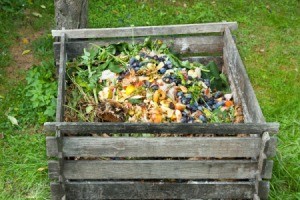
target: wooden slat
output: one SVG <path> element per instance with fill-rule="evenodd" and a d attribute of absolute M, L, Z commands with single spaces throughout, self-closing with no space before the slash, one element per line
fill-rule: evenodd
<path fill-rule="evenodd" d="M 59 164 L 57 160 L 52 160 L 48 161 L 48 169 L 52 169 L 50 170 L 48 170 L 48 176 L 50 179 L 54 179 L 59 177 L 60 170 L 59 168 Z"/>
<path fill-rule="evenodd" d="M 172 25 L 156 26 L 150 26 L 130 27 L 112 28 L 90 29 L 83 29 L 61 30 L 52 30 L 52 34 L 54 37 L 61 36 L 62 31 L 67 34 L 68 38 L 103 38 L 124 37 L 128 37 L 149 36 L 166 35 L 189 34 L 210 33 L 223 32 L 225 27 L 229 27 L 232 31 L 237 29 L 237 22 L 222 22 L 220 23 L 216 23 L 194 24 Z"/>
<path fill-rule="evenodd" d="M 65 194 L 61 184 L 52 182 L 51 184 L 50 182 L 51 195 L 51 199 L 54 200 L 62 200 L 62 198 L 64 195 Z M 78 198 L 73 198 L 76 199 Z"/>
<path fill-rule="evenodd" d="M 63 143 L 63 150 L 66 157 L 114 157 L 224 157 L 257 157 L 259 153 L 261 138 L 249 138 L 251 137 L 243 138 L 224 137 L 194 138 L 181 138 L 177 137 L 167 138 L 115 138 L 90 137 L 65 137 Z M 52 157 L 57 156 L 57 146 L 55 137 L 47 137 L 47 155 Z"/>
<path fill-rule="evenodd" d="M 269 183 L 267 182 L 262 181 L 263 178 L 271 178 L 272 170 L 273 163 L 269 163 L 273 161 L 271 161 L 267 160 L 267 157 L 265 153 L 266 152 L 266 148 L 269 143 L 270 139 L 270 136 L 268 132 L 265 132 L 262 136 L 262 141 L 259 158 L 258 159 L 258 173 L 256 177 L 256 182 L 255 189 L 256 187 L 256 192 L 260 198 L 261 199 L 267 199 L 269 190 Z"/>
<path fill-rule="evenodd" d="M 60 55 L 58 82 L 58 93 L 57 100 L 56 117 L 56 121 L 58 122 L 62 122 L 64 117 L 64 113 L 65 95 L 65 82 L 66 64 L 66 47 L 65 45 L 66 37 L 64 33 L 61 33 Z"/>
<path fill-rule="evenodd" d="M 266 159 L 265 164 L 263 168 L 261 174 L 262 172 L 261 177 L 263 179 L 270 179 L 272 178 L 273 162 L 272 160 L 267 160 Z"/>
<path fill-rule="evenodd" d="M 242 103 L 241 94 L 239 93 L 238 86 L 239 88 L 237 81 L 235 80 L 235 76 L 230 69 L 231 68 L 233 67 L 230 58 L 231 58 L 230 55 L 231 51 L 230 53 L 228 46 L 226 49 L 224 44 L 223 53 L 223 58 L 224 62 L 223 71 L 227 76 L 227 78 L 230 84 L 230 88 L 233 95 L 233 98 L 236 105 L 241 105 Z M 225 44 L 225 41 L 224 42 Z"/>
<path fill-rule="evenodd" d="M 232 76 L 231 83 L 235 85 L 234 89 L 241 97 L 237 99 L 242 102 L 245 122 L 251 122 L 262 123 L 266 121 L 263 115 L 257 100 L 244 66 L 242 61 L 235 43 L 233 39 L 229 29 L 225 27 L 224 38 L 224 61 L 227 67 L 227 71 L 232 71 L 228 75 Z"/>
<path fill-rule="evenodd" d="M 266 157 L 271 158 L 269 157 L 274 157 L 276 155 L 277 139 L 276 137 L 270 137 L 270 141 L 269 139 L 265 145 L 265 149 L 264 154 L 265 152 Z"/>
<path fill-rule="evenodd" d="M 159 39 L 163 40 L 163 42 L 169 46 L 171 50 L 179 54 L 209 53 L 213 54 L 217 53 L 221 53 L 223 48 L 223 36 L 189 36 L 187 37 L 177 37 L 151 38 L 154 39 Z M 68 53 L 68 59 L 70 60 L 79 56 L 83 55 L 84 48 L 89 49 L 95 46 L 95 45 L 100 46 L 106 46 L 110 44 L 116 44 L 122 42 L 132 43 L 132 38 L 122 38 L 120 39 L 112 39 L 96 40 L 90 41 L 92 40 L 78 41 L 71 41 L 66 43 L 66 50 Z M 60 42 L 54 42 L 54 51 L 56 62 L 60 59 Z M 136 38 L 134 43 L 143 43 L 145 38 Z"/>
<path fill-rule="evenodd" d="M 268 198 L 270 187 L 270 183 L 267 181 L 259 181 L 258 186 L 259 190 L 258 195 L 260 198 L 260 200 L 267 200 Z"/>
<path fill-rule="evenodd" d="M 66 179 L 85 179 L 89 180 L 96 179 L 249 179 L 254 178 L 257 172 L 257 162 L 245 160 L 209 160 L 201 161 L 179 160 L 119 160 L 113 161 L 85 160 L 71 161 L 65 160 L 63 171 Z M 58 169 L 49 168 L 50 173 L 51 172 Z"/>
<path fill-rule="evenodd" d="M 219 68 L 221 71 L 223 64 L 223 57 L 221 56 L 192 56 L 188 57 L 183 57 L 182 60 L 189 60 L 191 62 L 196 62 L 200 63 L 204 65 L 206 65 L 210 62 L 212 61 L 216 63 L 216 64 Z"/>
<path fill-rule="evenodd" d="M 254 192 L 254 187 L 252 182 L 194 182 L 189 184 L 183 183 L 170 183 L 144 182 L 68 182 L 66 185 L 66 195 L 67 199 L 79 199 L 83 200 L 98 199 L 201 199 L 241 199 L 251 199 Z M 60 191 L 57 183 L 52 183 L 51 186 L 52 196 L 57 197 Z M 58 198 L 53 198 L 53 200 L 58 200 Z"/>
<path fill-rule="evenodd" d="M 222 123 L 212 123 L 208 124 L 192 123 L 163 123 L 159 124 L 151 123 L 118 123 L 78 122 L 45 122 L 44 127 L 45 131 L 54 132 L 58 125 L 63 133 L 81 134 L 86 133 L 163 133 L 186 134 L 222 134 L 226 135 L 239 134 L 261 134 L 264 132 L 277 133 L 279 127 L 278 123 L 242 123 L 238 124 Z"/>

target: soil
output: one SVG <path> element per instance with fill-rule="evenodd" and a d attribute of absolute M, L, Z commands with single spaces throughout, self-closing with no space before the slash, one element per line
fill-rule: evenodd
<path fill-rule="evenodd" d="M 24 72 L 31 68 L 32 65 L 40 63 L 38 62 L 40 61 L 33 57 L 33 51 L 31 45 L 32 41 L 33 41 L 44 34 L 44 32 L 42 31 L 35 31 L 33 28 L 29 27 L 23 27 L 19 29 L 18 33 L 19 37 L 17 37 L 12 45 L 11 44 L 10 50 L 13 60 L 13 61 L 10 66 L 6 67 L 6 74 L 9 80 L 10 80 L 14 79 L 19 81 L 24 79 Z M 26 50 L 30 50 L 30 52 L 26 54 L 22 55 L 23 51 L 25 51 Z"/>

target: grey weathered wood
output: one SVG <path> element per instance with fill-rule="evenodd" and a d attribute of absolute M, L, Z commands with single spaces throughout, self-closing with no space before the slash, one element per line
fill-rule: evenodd
<path fill-rule="evenodd" d="M 192 56 L 188 57 L 183 57 L 182 60 L 189 60 L 191 62 L 196 62 L 200 63 L 204 65 L 206 65 L 210 62 L 212 61 L 216 63 L 216 64 L 219 68 L 221 71 L 223 64 L 223 57 L 221 56 Z"/>
<path fill-rule="evenodd" d="M 169 36 L 162 38 L 160 37 L 152 38 L 153 40 L 157 39 L 161 39 L 164 43 L 168 45 L 171 50 L 179 54 L 208 53 L 214 54 L 217 53 L 221 53 L 223 48 L 223 36 L 197 36 L 175 37 Z M 95 45 L 100 46 L 107 46 L 110 44 L 116 44 L 122 42 L 132 43 L 132 38 L 121 38 L 119 39 L 108 39 L 96 40 L 90 41 L 92 40 L 76 41 L 70 41 L 66 43 L 66 50 L 68 53 L 68 59 L 78 58 L 76 57 L 83 55 L 84 48 L 89 49 L 95 47 Z M 54 42 L 54 52 L 56 63 L 60 58 L 60 42 Z M 134 43 L 144 43 L 145 37 L 140 38 L 136 38 Z"/>
<path fill-rule="evenodd" d="M 51 171 L 49 170 L 48 172 L 48 176 L 50 179 L 54 179 L 59 177 L 60 170 L 59 168 L 59 164 L 57 160 L 52 160 L 48 161 L 48 169 L 52 169 L 51 170 Z"/>
<path fill-rule="evenodd" d="M 227 78 L 230 84 L 230 88 L 233 95 L 234 103 L 237 105 L 241 105 L 242 103 L 242 98 L 240 93 L 239 92 L 238 88 L 238 84 L 235 79 L 235 77 L 231 70 L 229 69 L 233 66 L 231 66 L 230 55 L 232 52 L 228 51 L 230 50 L 229 48 L 225 48 L 225 44 L 224 46 L 223 51 L 223 58 L 224 62 L 223 71 L 227 76 Z"/>
<path fill-rule="evenodd" d="M 272 160 L 267 160 L 266 159 L 265 164 L 262 170 L 261 178 L 264 179 L 270 179 L 272 178 L 273 162 Z"/>
<path fill-rule="evenodd" d="M 265 122 L 265 120 L 257 100 L 244 66 L 242 61 L 235 43 L 232 37 L 230 30 L 227 28 L 225 28 L 224 37 L 224 61 L 228 67 L 227 71 L 232 71 L 228 74 L 232 77 L 231 81 L 235 86 L 236 93 L 240 94 L 240 101 L 242 102 L 244 115 L 245 119 L 245 122 L 252 122 L 261 123 Z"/>
<path fill-rule="evenodd" d="M 265 150 L 264 152 L 266 156 L 266 157 L 270 158 L 268 157 L 274 157 L 276 154 L 277 141 L 277 137 L 270 137 L 270 140 L 267 141 L 265 145 Z"/>
<path fill-rule="evenodd" d="M 56 140 L 58 152 L 58 170 L 59 168 L 58 180 L 61 185 L 62 191 L 63 189 L 64 194 L 62 199 L 65 199 L 65 176 L 63 171 L 64 167 L 64 161 L 63 144 L 63 137 L 64 137 L 62 133 L 61 132 L 57 126 L 56 129 Z"/>
<path fill-rule="evenodd" d="M 261 180 L 265 177 L 267 178 L 271 176 L 270 174 L 272 170 L 273 162 L 271 165 L 270 163 L 267 159 L 267 157 L 265 153 L 266 151 L 267 144 L 268 144 L 270 140 L 270 136 L 268 132 L 265 132 L 262 136 L 262 140 L 259 158 L 258 159 L 258 173 L 256 176 L 256 182 L 255 184 L 256 192 L 260 198 L 261 199 L 267 199 L 269 190 L 269 183 Z M 271 166 L 271 170 L 270 168 Z"/>
<path fill-rule="evenodd" d="M 266 159 L 267 157 L 265 153 L 265 149 L 266 145 L 269 141 L 270 140 L 270 136 L 269 136 L 268 132 L 265 132 L 262 136 L 261 146 L 260 153 L 258 160 L 258 169 L 261 175 L 263 172 L 263 168 L 264 170 L 267 161 Z M 258 177 L 259 179 L 261 178 L 259 177 Z"/>
<path fill-rule="evenodd" d="M 259 190 L 258 195 L 259 196 L 261 200 L 267 200 L 268 198 L 270 187 L 270 183 L 267 181 L 259 181 L 258 186 Z"/>
<path fill-rule="evenodd" d="M 63 32 L 61 36 L 60 55 L 59 69 L 58 82 L 58 93 L 57 100 L 56 117 L 56 121 L 58 122 L 62 122 L 64 118 L 64 113 L 65 95 L 65 82 L 66 64 L 66 44 L 65 46 L 66 37 L 64 33 Z"/>
<path fill-rule="evenodd" d="M 52 34 L 55 38 L 55 36 L 60 36 L 62 32 L 66 33 L 68 36 L 68 38 L 102 38 L 125 37 L 129 37 L 148 36 L 167 35 L 188 34 L 211 33 L 223 32 L 226 26 L 232 30 L 237 30 L 237 22 L 221 22 L 219 23 L 215 23 L 193 24 L 174 25 L 154 26 L 149 26 L 131 27 L 113 28 L 91 29 L 87 29 L 65 30 L 66 31 L 58 30 L 52 30 Z"/>
<path fill-rule="evenodd" d="M 210 137 L 206 138 L 202 137 L 186 138 L 173 137 L 169 138 L 118 138 L 86 137 L 65 137 L 63 143 L 65 157 L 146 157 L 224 157 L 257 157 L 259 153 L 261 138 L 255 138 L 247 137 L 243 138 L 225 137 Z M 52 157 L 57 156 L 57 150 L 56 139 L 53 137 L 47 137 L 46 141 L 47 147 L 47 155 Z"/>
<path fill-rule="evenodd" d="M 61 184 L 53 182 L 51 182 L 50 185 L 51 195 L 51 199 L 54 200 L 62 200 L 63 196 L 64 196 L 64 192 L 61 186 Z"/>
<path fill-rule="evenodd" d="M 98 199 L 201 199 L 220 199 L 218 198 L 227 199 L 248 199 L 252 198 L 254 191 L 254 187 L 252 182 L 194 182 L 189 184 L 183 183 L 179 183 L 139 182 L 70 182 L 66 184 L 67 199 L 79 199 L 83 200 Z M 57 197 L 60 191 L 58 184 L 51 184 L 52 193 Z"/>
<path fill-rule="evenodd" d="M 67 29 L 72 29 L 85 28 L 87 27 L 88 17 L 88 0 L 75 0 L 77 1 L 71 0 L 55 0 L 55 13 L 56 29 L 62 29 L 60 28 L 64 27 Z"/>
<path fill-rule="evenodd" d="M 242 123 L 238 124 L 220 123 L 201 124 L 199 123 L 163 123 L 159 124 L 151 123 L 118 123 L 78 122 L 45 122 L 44 127 L 45 131 L 50 132 L 54 132 L 56 128 L 54 127 L 59 126 L 62 133 L 82 134 L 85 133 L 163 133 L 186 134 L 222 134 L 226 135 L 245 134 L 261 134 L 264 132 L 277 133 L 279 127 L 278 123 Z"/>
<path fill-rule="evenodd" d="M 67 180 L 68 179 L 84 179 L 88 180 L 97 179 L 249 179 L 254 178 L 257 173 L 257 162 L 246 160 L 208 160 L 202 161 L 180 160 L 119 160 L 113 161 L 85 160 L 71 161 L 65 160 L 63 172 Z M 50 173 L 51 172 L 58 169 L 49 168 Z"/>

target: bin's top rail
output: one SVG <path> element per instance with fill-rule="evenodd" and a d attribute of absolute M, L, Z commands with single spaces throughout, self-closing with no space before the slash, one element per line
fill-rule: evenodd
<path fill-rule="evenodd" d="M 44 125 L 45 131 L 50 132 L 54 132 L 57 127 L 64 133 L 80 133 L 78 134 L 87 133 L 150 133 L 162 133 L 185 134 L 222 134 L 226 135 L 239 134 L 263 134 L 264 132 L 277 133 L 279 129 L 279 123 L 242 123 L 238 124 L 224 123 L 198 124 L 200 123 L 163 123 L 159 124 L 151 123 L 118 123 L 80 122 L 46 122 Z"/>
<path fill-rule="evenodd" d="M 58 30 L 52 30 L 53 37 L 60 37 L 62 33 L 66 34 L 68 38 L 104 38 L 127 37 L 150 36 L 169 35 L 192 34 L 209 33 L 213 33 L 224 32 L 226 26 L 231 30 L 236 30 L 238 27 L 237 22 L 220 22 L 218 23 L 214 23 L 192 24 L 172 25 L 156 26 L 148 26 L 130 27 L 112 28 L 90 29 L 80 29 Z"/>

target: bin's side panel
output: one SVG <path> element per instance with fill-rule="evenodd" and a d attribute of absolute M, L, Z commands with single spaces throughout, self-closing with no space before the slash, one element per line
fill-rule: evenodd
<path fill-rule="evenodd" d="M 219 54 L 219 56 L 222 52 L 223 46 L 223 36 L 189 36 L 181 37 L 169 36 L 164 37 L 156 37 L 151 39 L 153 40 L 160 39 L 166 44 L 175 52 L 179 54 L 195 54 L 193 53 L 202 54 L 211 54 L 209 55 Z M 84 49 L 90 50 L 88 49 L 95 47 L 95 45 L 100 46 L 107 46 L 110 44 L 117 44 L 123 42 L 132 43 L 133 41 L 136 43 L 144 43 L 145 37 L 134 38 L 134 40 L 131 38 L 109 39 L 94 40 L 72 41 L 66 42 L 66 50 L 68 53 L 68 59 L 73 59 L 83 54 Z M 58 63 L 60 56 L 60 42 L 54 42 L 54 52 L 56 63 Z"/>
<path fill-rule="evenodd" d="M 66 193 L 67 199 L 80 199 L 84 200 L 93 199 L 198 199 L 202 198 L 207 199 L 214 198 L 235 199 L 251 199 L 254 193 L 254 186 L 253 182 L 200 182 L 180 183 L 135 182 L 119 182 L 121 181 L 111 182 L 70 182 L 66 183 Z M 52 184 L 51 189 L 53 193 L 60 194 L 60 188 L 58 184 Z M 59 195 L 56 195 L 54 199 L 59 199 Z"/>
<path fill-rule="evenodd" d="M 262 123 L 266 121 L 265 120 L 253 89 L 240 56 L 237 48 L 234 41 L 229 29 L 227 27 L 224 33 L 224 45 L 223 54 L 225 71 L 227 72 L 228 78 L 231 84 L 231 88 L 234 93 L 235 100 L 240 103 L 242 103 L 245 121 L 246 122 Z"/>
<path fill-rule="evenodd" d="M 237 22 L 218 22 L 216 23 L 190 24 L 175 25 L 153 26 L 128 27 L 114 28 L 89 29 L 80 29 L 58 30 L 52 30 L 53 37 L 60 36 L 62 32 L 67 34 L 69 38 L 112 38 L 132 37 L 145 36 L 171 35 L 195 34 L 206 33 L 219 33 L 223 32 L 225 27 L 229 27 L 232 31 L 237 29 Z"/>
<path fill-rule="evenodd" d="M 279 128 L 278 123 L 239 123 L 235 124 L 225 123 L 118 123 L 84 122 L 46 122 L 44 125 L 44 130 L 48 132 L 55 132 L 58 125 L 62 133 L 75 135 L 79 135 L 86 136 L 92 133 L 96 134 L 105 133 L 147 133 L 151 134 L 161 133 L 176 134 L 185 135 L 196 134 L 194 135 L 209 134 L 217 135 L 219 134 L 223 136 L 229 136 L 240 134 L 256 134 L 261 135 L 265 132 L 273 133 L 277 133 Z"/>
<path fill-rule="evenodd" d="M 64 162 L 63 174 L 67 180 L 82 180 L 123 179 L 155 179 L 159 180 L 164 179 L 190 179 L 194 180 L 201 179 L 254 179 L 257 173 L 257 162 L 249 160 L 173 160 L 102 160 L 68 160 Z M 49 168 L 50 172 L 59 170 L 53 168 Z"/>
<path fill-rule="evenodd" d="M 137 138 L 123 137 L 115 138 L 93 137 L 67 137 L 63 138 L 64 154 L 67 157 L 131 157 L 136 158 L 140 157 L 145 158 L 150 157 L 175 157 L 186 158 L 190 157 L 217 158 L 235 158 L 258 157 L 260 150 L 261 138 L 243 137 L 195 137 L 191 138 L 185 137 L 168 137 L 164 138 L 160 137 L 156 138 Z M 46 137 L 47 155 L 51 157 L 55 157 L 58 156 L 57 145 L 57 141 L 55 137 Z"/>

